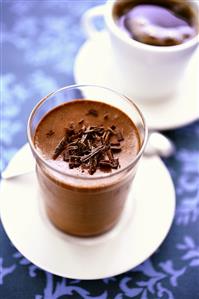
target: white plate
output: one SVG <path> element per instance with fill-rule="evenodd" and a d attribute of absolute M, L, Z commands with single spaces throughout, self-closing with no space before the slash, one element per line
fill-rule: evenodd
<path fill-rule="evenodd" d="M 196 52 L 189 65 L 183 82 L 182 82 L 180 91 L 174 96 L 167 100 L 151 103 L 147 102 L 143 103 L 139 102 L 138 104 L 145 116 L 150 129 L 160 130 L 176 128 L 186 125 L 199 118 L 199 65 L 198 52 Z M 96 34 L 92 39 L 86 41 L 84 45 L 80 49 L 75 61 L 74 72 L 74 76 L 77 84 L 95 84 L 109 87 L 121 92 L 125 95 L 125 90 L 121 89 L 118 79 L 116 67 L 111 51 L 110 42 L 106 32 Z M 126 94 L 127 96 L 131 97 L 131 95 Z"/>
<path fill-rule="evenodd" d="M 36 178 L 34 172 L 14 179 L 6 180 L 2 181 L 0 195 L 0 207 L 2 223 L 10 239 L 19 251 L 29 260 L 41 268 L 54 274 L 69 278 L 84 279 L 98 279 L 116 275 L 133 268 L 149 257 L 158 247 L 166 236 L 169 230 L 174 216 L 175 206 L 175 194 L 173 184 L 169 174 L 163 163 L 157 156 L 153 158 L 144 158 L 140 164 L 136 178 L 133 187 L 130 192 L 125 210 L 119 223 L 112 231 L 102 236 L 93 238 L 78 238 L 69 236 L 59 231 L 51 225 L 47 218 L 38 195 Z M 26 160 L 30 153 L 25 145 L 11 161 L 12 167 L 18 166 L 18 159 L 23 156 Z"/>

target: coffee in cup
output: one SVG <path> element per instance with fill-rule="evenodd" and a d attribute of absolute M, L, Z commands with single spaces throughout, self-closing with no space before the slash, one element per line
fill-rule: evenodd
<path fill-rule="evenodd" d="M 158 101 L 164 101 L 172 99 L 175 94 L 181 87 L 188 64 L 199 43 L 199 6 L 197 1 L 167 0 L 108 0 L 105 6 L 95 7 L 87 11 L 82 18 L 84 28 L 89 37 L 96 36 L 97 31 L 93 21 L 97 16 L 104 16 L 106 30 L 110 39 L 111 53 L 111 61 L 115 64 L 114 69 L 117 73 L 118 86 L 119 90 L 131 98 L 135 98 L 139 102 L 154 103 Z"/>
<path fill-rule="evenodd" d="M 115 5 L 113 13 L 119 27 L 126 32 L 130 38 L 142 43 L 157 46 L 173 46 L 185 43 L 197 35 L 198 31 L 198 25 L 195 18 L 199 17 L 193 9 L 186 2 L 155 0 L 152 1 L 148 0 L 134 0 L 136 1 L 120 2 Z"/>

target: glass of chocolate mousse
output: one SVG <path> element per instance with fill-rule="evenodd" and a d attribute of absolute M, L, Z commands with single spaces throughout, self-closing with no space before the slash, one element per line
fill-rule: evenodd
<path fill-rule="evenodd" d="M 136 105 L 126 97 L 110 89 L 92 85 L 74 85 L 62 88 L 50 94 L 40 101 L 33 110 L 28 121 L 28 140 L 36 161 L 36 172 L 39 184 L 40 196 L 49 219 L 57 228 L 68 234 L 84 237 L 95 236 L 106 232 L 115 226 L 121 216 L 138 163 L 143 153 L 146 144 L 148 131 L 142 114 Z"/>

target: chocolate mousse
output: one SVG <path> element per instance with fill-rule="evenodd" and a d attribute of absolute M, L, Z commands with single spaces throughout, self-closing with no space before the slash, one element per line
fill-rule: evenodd
<path fill-rule="evenodd" d="M 136 157 L 141 147 L 141 143 L 138 131 L 134 123 L 125 113 L 118 109 L 102 102 L 87 100 L 77 100 L 71 102 L 65 103 L 53 109 L 47 113 L 39 123 L 35 131 L 34 140 L 34 144 L 36 149 L 51 168 L 50 169 L 41 163 L 37 163 L 37 173 L 48 216 L 54 225 L 63 231 L 70 234 L 81 236 L 90 236 L 99 234 L 108 230 L 116 224 L 122 212 L 134 171 L 130 175 L 128 171 L 122 172 Z"/>

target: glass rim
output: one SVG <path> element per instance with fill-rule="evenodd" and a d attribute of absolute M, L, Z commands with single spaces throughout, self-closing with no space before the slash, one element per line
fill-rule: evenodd
<path fill-rule="evenodd" d="M 55 91 L 50 93 L 39 101 L 34 107 L 32 110 L 28 119 L 27 126 L 27 135 L 29 144 L 34 154 L 45 166 L 58 173 L 64 176 L 66 176 L 77 179 L 84 180 L 95 181 L 93 180 L 107 179 L 107 178 L 115 176 L 132 168 L 133 166 L 139 159 L 142 155 L 146 146 L 146 145 L 148 138 L 148 127 L 147 127 L 145 119 L 142 113 L 136 104 L 128 97 L 119 92 L 116 91 L 110 88 L 98 85 L 90 84 L 73 84 L 71 85 L 65 86 Z M 98 177 L 92 176 L 80 176 L 64 172 L 62 172 L 59 168 L 55 167 L 46 160 L 45 159 L 36 149 L 33 142 L 31 135 L 31 124 L 34 116 L 39 107 L 48 99 L 52 96 L 63 90 L 69 90 L 81 88 L 85 88 L 83 87 L 90 87 L 103 89 L 108 91 L 114 93 L 125 100 L 127 102 L 134 107 L 141 118 L 143 123 L 144 133 L 144 138 L 142 144 L 139 151 L 133 160 L 127 165 L 125 167 L 118 170 L 105 176 L 104 175 L 96 176 Z"/>

